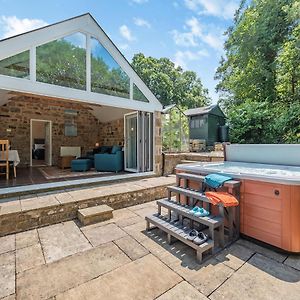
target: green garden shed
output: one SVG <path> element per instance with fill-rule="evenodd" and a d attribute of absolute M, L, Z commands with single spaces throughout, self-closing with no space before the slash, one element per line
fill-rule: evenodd
<path fill-rule="evenodd" d="M 215 142 L 222 142 L 228 140 L 228 129 L 227 132 L 227 137 L 223 133 L 220 137 L 220 132 L 224 132 L 225 127 L 226 117 L 220 107 L 216 104 L 217 105 L 212 105 L 204 107 L 190 109 L 185 112 L 185 114 L 189 119 L 189 136 L 190 140 L 198 139 L 206 141 L 206 146 L 213 146 Z"/>

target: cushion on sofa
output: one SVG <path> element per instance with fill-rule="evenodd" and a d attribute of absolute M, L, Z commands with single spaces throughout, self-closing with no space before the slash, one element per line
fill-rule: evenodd
<path fill-rule="evenodd" d="M 112 148 L 111 153 L 112 154 L 116 154 L 117 152 L 122 150 L 121 146 L 114 145 Z"/>

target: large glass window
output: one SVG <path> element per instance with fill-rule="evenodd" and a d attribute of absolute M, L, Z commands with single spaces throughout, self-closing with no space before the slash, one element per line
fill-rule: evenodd
<path fill-rule="evenodd" d="M 149 102 L 147 98 L 146 97 L 134 83 L 133 85 L 133 99 L 136 100 L 145 102 Z"/>
<path fill-rule="evenodd" d="M 29 50 L 24 52 L 23 52 L 13 56 L 0 61 L 0 74 L 3 75 L 21 78 L 25 78 L 29 79 L 29 64 L 30 66 L 29 59 Z"/>
<path fill-rule="evenodd" d="M 91 88 L 92 92 L 100 93 L 110 95 L 126 98 L 129 98 L 130 90 L 130 81 L 128 76 L 122 69 L 109 53 L 101 44 L 97 39 L 91 37 Z"/>
<path fill-rule="evenodd" d="M 67 87 L 84 90 L 86 89 L 86 35 L 82 33 L 76 33 L 71 35 L 49 43 L 40 46 L 36 48 L 36 75 L 37 81 Z"/>

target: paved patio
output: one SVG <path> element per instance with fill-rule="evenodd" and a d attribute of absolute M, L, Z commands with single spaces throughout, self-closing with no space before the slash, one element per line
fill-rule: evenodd
<path fill-rule="evenodd" d="M 291 256 L 273 251 L 242 239 L 201 265 L 197 264 L 193 250 L 179 242 L 168 245 L 164 234 L 155 229 L 149 232 L 145 231 L 144 216 L 156 211 L 155 201 L 114 211 L 114 219 L 90 226 L 80 227 L 73 220 L 0 238 L 0 299 L 104 299 L 157 299 L 162 300 L 173 299 L 299 299 L 300 291 L 300 256 Z"/>

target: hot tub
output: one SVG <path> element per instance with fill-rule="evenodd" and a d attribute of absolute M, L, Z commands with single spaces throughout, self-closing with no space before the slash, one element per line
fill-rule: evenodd
<path fill-rule="evenodd" d="M 240 210 L 240 233 L 270 244 L 290 252 L 300 252 L 300 145 L 226 145 L 225 157 L 226 161 L 213 163 L 199 163 L 182 165 L 178 165 L 176 169 L 178 172 L 182 172 L 205 175 L 211 173 L 223 173 L 241 181 Z"/>

